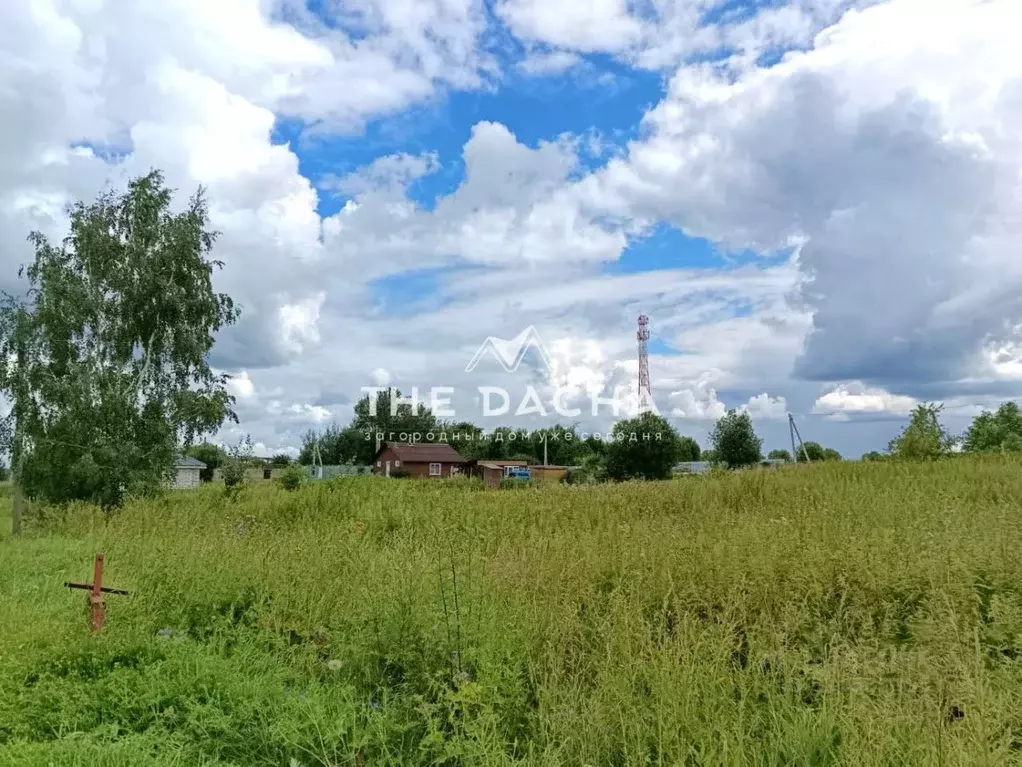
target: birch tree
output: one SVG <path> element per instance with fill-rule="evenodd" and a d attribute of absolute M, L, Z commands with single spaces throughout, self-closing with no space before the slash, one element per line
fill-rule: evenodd
<path fill-rule="evenodd" d="M 236 321 L 239 311 L 229 296 L 214 291 L 212 275 L 223 264 L 210 258 L 217 234 L 210 230 L 207 205 L 201 188 L 180 212 L 173 211 L 172 194 L 158 170 L 130 182 L 125 193 L 106 193 L 90 204 L 80 202 L 69 208 L 70 233 L 58 246 L 36 231 L 28 237 L 35 250 L 34 261 L 18 271 L 27 288 L 21 296 L 6 294 L 0 310 L 0 352 L 8 363 L 0 366 L 0 388 L 14 404 L 0 431 L 0 442 L 18 462 L 13 468 L 27 495 L 50 502 L 89 500 L 109 507 L 121 505 L 126 493 L 154 491 L 170 477 L 175 451 L 235 418 L 225 376 L 210 369 L 209 355 L 217 331 Z"/>

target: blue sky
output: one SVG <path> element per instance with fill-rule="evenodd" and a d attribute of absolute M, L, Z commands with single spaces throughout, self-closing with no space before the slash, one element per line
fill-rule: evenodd
<path fill-rule="evenodd" d="M 236 0 L 230 5 L 167 0 L 127 6 L 116 16 L 70 3 L 43 14 L 22 2 L 3 6 L 0 50 L 11 64 L 0 76 L 8 116 L 0 135 L 0 236 L 4 287 L 12 286 L 33 228 L 59 238 L 68 225 L 63 207 L 155 167 L 181 192 L 205 186 L 225 268 L 215 279 L 243 308 L 242 322 L 220 335 L 214 357 L 232 379 L 241 424 L 221 435 L 229 441 L 247 432 L 268 452 L 296 449 L 306 431 L 348 418 L 363 385 L 457 386 L 459 415 L 475 421 L 472 393 L 480 382 L 570 388 L 635 386 L 635 316 L 650 315 L 650 373 L 657 405 L 680 430 L 704 442 L 715 418 L 731 407 L 748 410 L 769 448 L 786 444 L 786 413 L 796 414 L 804 434 L 853 456 L 885 446 L 919 401 L 943 401 L 948 428 L 961 432 L 976 413 L 1022 393 L 1022 265 L 1017 258 L 1022 148 L 1010 127 L 1022 123 L 1021 101 L 1010 97 L 1022 76 L 1013 30 L 1022 27 L 1022 5 L 1012 0 L 651 0 L 635 3 L 529 0 L 368 0 L 353 5 L 321 0 Z M 484 338 L 512 338 L 532 325 L 548 345 L 556 367 L 501 378 L 495 364 L 471 376 L 463 368 Z M 609 428 L 607 418 L 593 418 L 583 428 Z"/>

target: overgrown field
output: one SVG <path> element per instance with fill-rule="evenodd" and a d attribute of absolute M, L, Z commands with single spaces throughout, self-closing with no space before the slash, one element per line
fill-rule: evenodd
<path fill-rule="evenodd" d="M 1022 764 L 1022 463 L 994 457 L 927 464 L 834 464 L 653 483 L 490 492 L 454 483 L 352 478 L 286 492 L 274 487 L 248 488 L 236 503 L 214 488 L 130 506 L 109 520 L 86 508 L 34 524 L 20 540 L 0 536 L 0 765 L 161 765 L 510 764 L 551 765 L 728 764 L 811 765 Z M 106 553 L 108 585 L 133 590 L 132 597 L 109 597 L 109 627 L 98 639 L 88 636 L 84 593 L 61 588 L 64 580 L 89 580 L 93 553 Z"/>

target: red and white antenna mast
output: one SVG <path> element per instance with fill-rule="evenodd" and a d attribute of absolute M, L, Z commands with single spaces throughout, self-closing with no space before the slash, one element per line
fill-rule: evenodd
<path fill-rule="evenodd" d="M 638 316 L 638 327 L 637 331 L 638 349 L 638 413 L 642 414 L 651 410 L 652 399 L 648 363 L 648 354 L 647 343 L 649 339 L 649 332 L 648 327 L 649 319 L 645 314 Z"/>

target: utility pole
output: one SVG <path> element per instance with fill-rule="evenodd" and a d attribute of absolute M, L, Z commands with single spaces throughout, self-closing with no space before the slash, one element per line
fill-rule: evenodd
<path fill-rule="evenodd" d="M 799 445 L 802 449 L 803 455 L 807 463 L 811 462 L 809 456 L 795 422 L 793 415 L 790 412 L 788 415 L 790 435 L 791 435 L 792 447 L 792 456 L 796 463 L 798 454 L 795 445 L 795 440 L 797 435 Z"/>
<path fill-rule="evenodd" d="M 548 465 L 547 440 L 547 434 L 548 433 L 544 432 L 543 441 L 544 452 L 543 463 L 544 467 Z"/>

